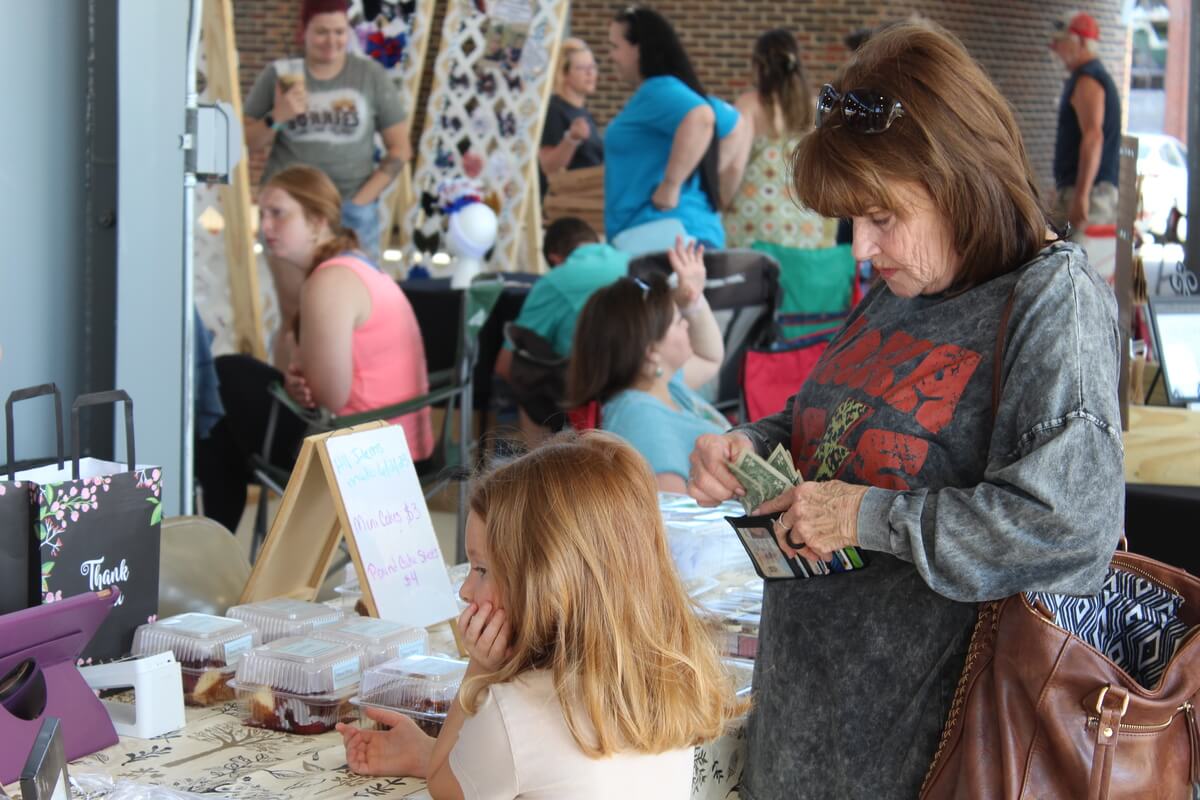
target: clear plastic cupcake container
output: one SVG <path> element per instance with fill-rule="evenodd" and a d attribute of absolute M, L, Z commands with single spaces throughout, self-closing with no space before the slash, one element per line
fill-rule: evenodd
<path fill-rule="evenodd" d="M 228 684 L 242 655 L 261 643 L 259 631 L 242 620 L 199 613 L 185 613 L 140 626 L 135 632 L 132 649 L 134 657 L 171 651 L 180 664 L 185 704 L 196 706 L 206 706 L 234 699 L 234 692 Z"/>
<path fill-rule="evenodd" d="M 345 617 L 345 611 L 324 604 L 284 598 L 233 606 L 226 611 L 229 617 L 245 621 L 259 630 L 264 644 L 281 638 L 307 635 L 320 627 L 338 622 Z"/>
<path fill-rule="evenodd" d="M 752 660 L 757 657 L 760 618 L 759 614 L 736 614 L 724 619 L 724 628 L 726 632 L 725 643 L 725 655 Z"/>
<path fill-rule="evenodd" d="M 392 621 L 358 617 L 341 621 L 315 630 L 312 637 L 322 640 L 347 644 L 358 649 L 364 669 L 402 656 L 427 654 L 429 637 L 426 629 L 408 627 Z"/>
<path fill-rule="evenodd" d="M 243 723 L 249 726 L 302 734 L 320 733 L 332 729 L 337 722 L 351 720 L 354 712 L 348 701 L 357 690 L 361 675 L 361 661 L 357 649 L 344 643 L 324 641 L 304 636 L 283 638 L 253 649 L 244 655 L 237 668 L 236 679 L 231 682 L 241 707 Z"/>
<path fill-rule="evenodd" d="M 753 660 L 757 655 L 762 600 L 750 592 L 734 591 L 710 594 L 699 601 L 701 607 L 714 620 L 718 646 L 723 655 Z"/>
<path fill-rule="evenodd" d="M 354 563 L 350 563 L 345 566 L 343 576 L 343 583 L 333 589 L 338 596 L 325 602 L 332 607 L 343 609 L 347 617 L 356 615 L 356 607 L 363 595 Z"/>
<path fill-rule="evenodd" d="M 456 696 L 467 667 L 467 661 L 441 656 L 405 656 L 364 671 L 359 696 L 352 701 L 361 708 L 377 708 L 399 712 L 413 719 L 424 732 L 436 737 Z M 364 723 L 370 723 L 364 712 L 361 718 Z"/>

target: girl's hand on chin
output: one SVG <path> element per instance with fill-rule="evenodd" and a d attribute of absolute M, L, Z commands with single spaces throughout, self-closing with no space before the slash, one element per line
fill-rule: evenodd
<path fill-rule="evenodd" d="M 458 618 L 457 625 L 466 650 L 471 660 L 488 672 L 496 671 L 504 664 L 510 654 L 511 627 L 504 610 L 485 601 L 482 605 L 470 604 Z"/>

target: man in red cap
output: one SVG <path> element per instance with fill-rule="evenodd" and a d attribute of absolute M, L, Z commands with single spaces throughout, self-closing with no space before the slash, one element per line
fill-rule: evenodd
<path fill-rule="evenodd" d="M 1058 192 L 1055 207 L 1056 222 L 1070 222 L 1073 238 L 1082 234 L 1089 225 L 1116 223 L 1121 113 L 1117 87 L 1097 55 L 1099 27 L 1095 19 L 1087 13 L 1080 12 L 1068 15 L 1056 23 L 1050 47 L 1070 72 L 1060 103 L 1054 161 L 1054 175 Z"/>

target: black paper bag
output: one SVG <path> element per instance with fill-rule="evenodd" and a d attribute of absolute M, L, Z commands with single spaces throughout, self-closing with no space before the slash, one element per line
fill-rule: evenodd
<path fill-rule="evenodd" d="M 132 403 L 123 390 L 80 396 L 72 406 L 72 465 L 70 471 L 46 467 L 18 475 L 34 481 L 33 500 L 34 528 L 39 551 L 40 593 L 45 604 L 83 593 L 119 585 L 121 598 L 82 655 L 83 663 L 97 663 L 122 657 L 129 653 L 135 628 L 157 617 L 162 479 L 161 467 L 135 464 Z M 78 413 L 82 407 L 111 404 L 124 401 L 128 465 L 79 456 Z"/>
<path fill-rule="evenodd" d="M 58 469 L 63 467 L 63 424 L 60 395 L 55 383 L 18 389 L 10 394 L 5 405 L 7 471 L 0 482 L 0 614 L 27 608 L 40 603 L 39 582 L 40 561 L 32 523 L 32 485 L 27 481 L 13 479 L 16 471 L 14 407 L 17 402 L 47 395 L 53 395 L 56 424 Z"/>

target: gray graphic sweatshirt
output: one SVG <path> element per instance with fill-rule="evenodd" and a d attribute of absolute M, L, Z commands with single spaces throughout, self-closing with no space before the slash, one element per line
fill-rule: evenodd
<path fill-rule="evenodd" d="M 1054 243 L 1019 270 L 960 294 L 897 298 L 882 284 L 867 294 L 784 412 L 740 429 L 764 456 L 779 442 L 791 446 L 793 410 L 798 403 L 795 464 L 807 480 L 838 480 L 871 486 L 859 510 L 858 535 L 868 568 L 815 579 L 772 582 L 766 588 L 743 796 L 752 800 L 782 797 L 915 797 L 935 749 L 962 666 L 978 602 L 1031 590 L 1081 595 L 1097 592 L 1120 534 L 1123 515 L 1123 457 L 1117 392 L 1119 357 L 1115 298 L 1075 244 Z M 993 362 L 1000 316 L 1011 291 L 1014 298 L 1003 357 L 1001 396 L 995 423 L 992 418 Z"/>

